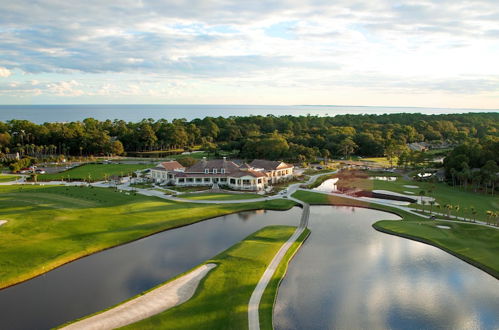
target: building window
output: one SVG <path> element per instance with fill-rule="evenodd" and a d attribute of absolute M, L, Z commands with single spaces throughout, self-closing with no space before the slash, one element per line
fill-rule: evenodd
<path fill-rule="evenodd" d="M 206 167 L 204 171 L 206 175 L 207 174 L 209 173 L 209 169 L 207 168 Z"/>
<path fill-rule="evenodd" d="M 220 182 L 227 182 L 227 178 L 220 178 Z"/>
<path fill-rule="evenodd" d="M 225 174 L 225 168 L 222 168 L 221 171 L 222 174 Z"/>
<path fill-rule="evenodd" d="M 203 182 L 202 181 L 202 179 L 201 178 L 197 178 L 195 179 L 197 183 Z"/>
<path fill-rule="evenodd" d="M 210 182 L 210 178 L 204 178 L 204 182 Z"/>
<path fill-rule="evenodd" d="M 217 169 L 215 167 L 213 170 L 214 175 L 215 174 L 217 173 Z"/>
<path fill-rule="evenodd" d="M 236 180 L 234 179 L 230 179 L 230 184 L 236 184 Z"/>
<path fill-rule="evenodd" d="M 187 182 L 193 182 L 194 181 L 193 178 L 187 178 Z"/>
<path fill-rule="evenodd" d="M 184 178 L 180 178 L 178 179 L 179 183 L 184 183 L 185 181 L 185 179 Z"/>

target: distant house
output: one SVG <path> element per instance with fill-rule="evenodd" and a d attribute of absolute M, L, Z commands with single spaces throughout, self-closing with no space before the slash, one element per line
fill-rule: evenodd
<path fill-rule="evenodd" d="M 185 171 L 185 167 L 176 161 L 170 161 L 166 162 L 163 162 L 157 165 L 156 167 L 152 168 L 150 174 L 152 179 L 157 182 L 167 182 L 174 178 L 174 174 L 177 172 L 181 172 Z"/>
<path fill-rule="evenodd" d="M 229 187 L 238 190 L 262 190 L 270 184 L 276 183 L 285 178 L 292 177 L 294 166 L 283 162 L 262 160 L 255 160 L 250 163 L 237 164 L 224 158 L 210 161 L 205 158 L 188 168 L 183 168 L 169 162 L 166 167 L 163 162 L 151 170 L 151 176 L 157 183 L 174 184 L 180 186 L 209 186 L 216 184 Z"/>
<path fill-rule="evenodd" d="M 423 142 L 413 142 L 415 143 L 411 143 L 407 144 L 410 150 L 415 151 L 424 152 L 428 150 L 429 149 L 429 145 L 427 143 Z"/>

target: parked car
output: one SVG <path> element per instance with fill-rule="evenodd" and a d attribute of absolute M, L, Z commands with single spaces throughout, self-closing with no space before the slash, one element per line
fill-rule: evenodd
<path fill-rule="evenodd" d="M 36 172 L 38 174 L 44 174 L 47 172 L 45 170 L 41 169 L 36 169 L 35 173 Z"/>

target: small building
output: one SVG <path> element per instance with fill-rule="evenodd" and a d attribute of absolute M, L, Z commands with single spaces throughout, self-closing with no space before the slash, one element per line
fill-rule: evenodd
<path fill-rule="evenodd" d="M 151 169 L 151 173 L 150 174 L 152 179 L 156 182 L 167 182 L 173 179 L 175 172 L 181 172 L 185 171 L 185 167 L 176 161 L 166 161 L 168 162 L 163 162 L 159 164 L 155 167 Z"/>
<path fill-rule="evenodd" d="M 429 145 L 427 143 L 423 142 L 413 142 L 415 143 L 411 143 L 407 144 L 408 148 L 413 151 L 425 152 L 426 151 L 429 149 Z"/>
<path fill-rule="evenodd" d="M 169 162 L 166 167 L 163 162 L 151 170 L 151 176 L 157 183 L 168 184 L 172 184 L 180 186 L 211 186 L 215 184 L 228 187 L 237 190 L 248 190 L 257 191 L 262 190 L 270 184 L 276 183 L 286 178 L 292 177 L 294 166 L 283 162 L 262 160 L 255 160 L 249 164 L 245 163 L 239 165 L 232 161 L 226 159 L 208 160 L 204 157 L 203 159 L 192 166 L 187 168 L 180 167 Z"/>

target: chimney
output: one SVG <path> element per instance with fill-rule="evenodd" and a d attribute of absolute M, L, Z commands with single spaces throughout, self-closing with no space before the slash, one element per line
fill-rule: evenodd
<path fill-rule="evenodd" d="M 226 161 L 226 157 L 224 155 L 223 159 L 224 163 Z"/>

